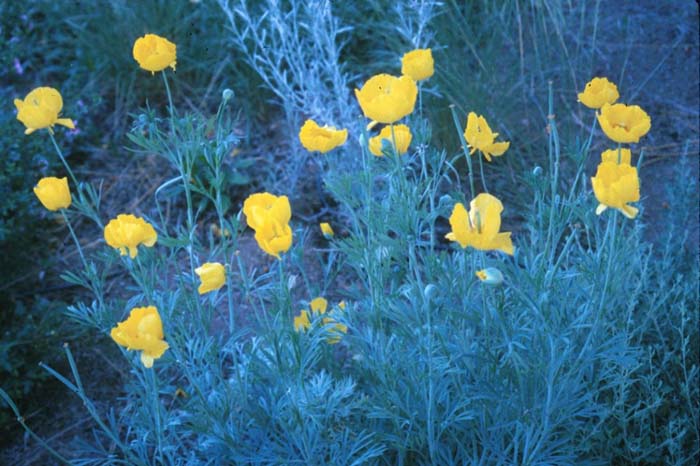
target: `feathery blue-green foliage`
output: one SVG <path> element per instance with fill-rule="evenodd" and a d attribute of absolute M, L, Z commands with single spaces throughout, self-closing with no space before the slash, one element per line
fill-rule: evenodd
<path fill-rule="evenodd" d="M 173 86 L 170 70 L 153 77 L 142 71 L 131 85 L 148 87 L 148 106 L 133 117 L 126 145 L 139 161 L 155 156 L 165 178 L 137 208 L 158 232 L 158 243 L 132 259 L 103 244 L 87 252 L 86 263 L 62 274 L 66 281 L 84 289 L 88 296 L 69 307 L 66 315 L 90 332 L 104 336 L 135 307 L 153 305 L 159 310 L 169 348 L 150 370 L 142 366 L 137 353 L 121 348 L 124 385 L 107 410 L 99 408 L 84 388 L 88 375 L 76 363 L 70 345 L 64 347 L 68 370 L 42 365 L 82 401 L 94 424 L 93 435 L 76 441 L 68 455 L 44 442 L 55 460 L 72 464 L 317 464 L 440 465 L 695 464 L 700 456 L 699 267 L 697 259 L 697 131 L 688 133 L 661 191 L 642 182 L 641 215 L 631 221 L 612 208 L 598 216 L 590 182 L 602 150 L 611 145 L 592 123 L 595 111 L 582 108 L 574 96 L 597 71 L 601 3 L 573 5 L 566 1 L 496 2 L 373 1 L 351 8 L 351 2 L 218 0 L 220 43 L 229 43 L 281 112 L 260 151 L 243 150 L 240 123 L 248 95 L 236 87 L 214 104 L 191 109 L 178 93 L 187 87 L 184 79 Z M 376 72 L 399 74 L 401 53 L 416 47 L 432 47 L 436 58 L 436 76 L 421 84 L 419 103 L 406 121 L 414 136 L 408 154 L 376 157 L 369 152 L 367 124 L 351 91 Z M 479 192 L 495 194 L 504 204 L 502 231 L 512 231 L 515 255 L 461 248 L 445 239 L 453 206 L 472 200 L 472 177 Z M 291 198 L 294 244 L 279 261 L 258 251 L 241 209 L 244 197 L 263 190 Z M 483 113 L 511 148 L 489 164 L 468 154 L 462 135 L 468 111 Z M 350 129 L 347 144 L 325 155 L 306 153 L 298 141 L 298 129 L 306 118 Z M 99 208 L 106 200 L 99 187 L 81 179 L 68 219 L 90 221 L 96 232 L 126 207 Z M 196 266 L 215 261 L 226 265 L 226 286 L 218 291 L 199 296 Z M 294 319 L 317 296 L 328 298 L 331 321 L 315 318 L 306 332 L 294 330 Z M 625 65 L 604 62 L 626 103 L 634 103 L 650 90 L 624 81 Z M 505 280 L 498 287 L 479 282 L 474 273 L 488 267 L 499 269 Z M 663 194 L 671 209 L 652 218 L 645 205 Z M 2 388 L 0 394 L 31 436 L 34 432 Z M 318 221 L 329 221 L 337 233 L 329 240 L 320 236 Z M 184 39 L 178 40 L 178 61 L 194 60 Z M 652 133 L 670 128 L 663 115 L 652 115 Z M 633 160 L 644 178 L 643 150 L 633 145 Z M 646 232 L 653 221 L 665 224 L 652 242 Z M 338 343 L 328 340 L 340 324 L 348 327 Z M 32 136 L 50 147 L 47 133 Z"/>

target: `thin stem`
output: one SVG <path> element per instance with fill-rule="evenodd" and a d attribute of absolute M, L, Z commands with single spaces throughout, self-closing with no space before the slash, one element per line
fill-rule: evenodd
<path fill-rule="evenodd" d="M 482 156 L 479 156 L 478 159 L 479 160 L 480 174 L 483 188 L 486 193 L 490 193 L 486 185 L 484 173 L 483 169 L 483 165 Z"/>
<path fill-rule="evenodd" d="M 454 105 L 451 105 L 450 108 L 455 126 L 459 135 L 464 155 L 466 159 L 468 167 L 468 173 L 471 195 L 471 199 L 474 199 L 476 197 L 475 192 L 473 176 L 473 171 L 471 157 L 467 149 L 467 144 L 462 131 L 456 111 Z"/>
<path fill-rule="evenodd" d="M 55 149 L 59 157 L 66 169 L 71 179 L 80 193 L 79 185 L 78 181 L 66 160 L 63 155 L 61 150 L 57 144 L 54 135 L 49 131 L 49 135 Z"/>
<path fill-rule="evenodd" d="M 87 270 L 88 266 L 85 258 L 79 241 L 73 229 L 69 219 L 65 212 L 65 209 L 59 209 L 63 217 L 72 237 L 76 245 L 82 262 L 85 269 Z"/>
<path fill-rule="evenodd" d="M 165 70 L 161 72 L 162 75 L 164 83 L 169 104 L 169 110 L 173 131 L 174 129 L 174 112 L 175 112 L 170 89 Z"/>

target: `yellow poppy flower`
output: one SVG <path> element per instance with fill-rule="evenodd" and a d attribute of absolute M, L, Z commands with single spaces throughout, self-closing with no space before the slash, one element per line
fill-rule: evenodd
<path fill-rule="evenodd" d="M 636 217 L 638 209 L 627 204 L 627 203 L 640 201 L 640 189 L 637 169 L 626 163 L 617 164 L 617 162 L 605 161 L 599 164 L 597 170 L 595 177 L 591 178 L 594 193 L 599 203 L 595 213 L 599 215 L 609 207 L 617 209 L 623 213 L 626 217 L 631 219 Z"/>
<path fill-rule="evenodd" d="M 394 137 L 396 141 L 397 150 L 399 155 L 406 153 L 412 140 L 412 135 L 409 127 L 405 125 L 402 124 L 398 125 L 393 125 L 394 131 Z M 384 156 L 382 149 L 383 141 L 387 141 L 390 147 L 392 146 L 392 138 L 391 125 L 389 126 L 385 126 L 378 135 L 369 139 L 369 146 L 370 152 L 376 156 Z"/>
<path fill-rule="evenodd" d="M 164 341 L 163 327 L 161 319 L 157 309 L 155 306 L 132 308 L 128 318 L 124 321 L 118 323 L 116 327 L 112 328 L 110 334 L 111 338 L 119 345 L 127 348 L 127 350 L 137 350 L 142 351 L 141 358 L 143 365 L 147 368 L 151 368 L 155 359 L 160 358 L 169 347 L 168 343 Z"/>
<path fill-rule="evenodd" d="M 319 224 L 323 235 L 326 239 L 330 239 L 334 236 L 334 232 L 332 228 L 329 223 L 325 222 Z"/>
<path fill-rule="evenodd" d="M 267 192 L 251 194 L 244 202 L 243 210 L 248 226 L 255 230 L 259 229 L 266 221 L 269 218 L 275 219 L 279 223 L 285 224 L 289 222 L 291 218 L 291 207 L 287 196 L 276 196 Z"/>
<path fill-rule="evenodd" d="M 299 315 L 294 317 L 294 329 L 298 332 L 307 330 L 311 325 L 309 317 L 309 314 L 307 310 L 302 310 Z"/>
<path fill-rule="evenodd" d="M 201 283 L 198 288 L 198 292 L 200 295 L 217 290 L 224 286 L 226 281 L 225 268 L 221 263 L 205 263 L 195 269 L 195 273 L 199 276 Z"/>
<path fill-rule="evenodd" d="M 454 206 L 453 211 L 449 219 L 452 231 L 445 236 L 448 240 L 458 242 L 463 249 L 469 246 L 481 250 L 500 250 L 512 256 L 514 250 L 510 232 L 499 232 L 503 207 L 502 203 L 494 196 L 487 193 L 482 193 L 470 202 L 470 210 L 468 214 L 463 204 L 458 203 Z"/>
<path fill-rule="evenodd" d="M 414 108 L 417 96 L 417 87 L 415 81 L 409 76 L 396 77 L 386 74 L 379 74 L 370 78 L 363 86 L 361 90 L 355 89 L 355 95 L 364 114 L 367 118 L 386 124 L 394 123 L 412 112 Z"/>
<path fill-rule="evenodd" d="M 601 162 L 609 162 L 618 163 L 618 157 L 621 163 L 631 165 L 631 153 L 630 149 L 625 148 L 621 148 L 618 154 L 618 149 L 610 149 L 605 151 L 601 153 Z"/>
<path fill-rule="evenodd" d="M 274 219 L 269 218 L 262 226 L 256 230 L 255 237 L 259 247 L 265 252 L 280 260 L 280 253 L 288 251 L 292 244 L 293 238 L 292 230 L 288 224 L 279 222 Z"/>
<path fill-rule="evenodd" d="M 503 283 L 504 279 L 503 275 L 498 269 L 491 267 L 474 272 L 478 279 L 485 284 L 493 286 L 497 286 Z"/>
<path fill-rule="evenodd" d="M 321 127 L 312 119 L 307 119 L 299 132 L 299 139 L 304 148 L 311 152 L 316 151 L 326 153 L 342 145 L 346 142 L 348 133 L 346 129 L 339 130 L 334 127 L 325 126 Z"/>
<path fill-rule="evenodd" d="M 51 211 L 68 208 L 71 204 L 72 200 L 67 178 L 46 177 L 41 179 L 33 189 L 35 194 L 45 208 Z"/>
<path fill-rule="evenodd" d="M 509 148 L 510 142 L 494 142 L 499 133 L 493 133 L 484 116 L 478 116 L 474 112 L 470 112 L 468 116 L 467 123 L 464 134 L 465 139 L 472 155 L 477 150 L 482 152 L 487 161 L 491 162 L 491 156 L 500 156 Z"/>
<path fill-rule="evenodd" d="M 636 105 L 629 106 L 621 103 L 612 105 L 608 104 L 603 105 L 600 112 L 597 117 L 602 130 L 611 140 L 620 143 L 637 143 L 641 137 L 647 134 L 651 127 L 651 120 L 648 114 L 640 107 Z"/>
<path fill-rule="evenodd" d="M 25 134 L 27 135 L 39 129 L 48 128 L 50 132 L 54 132 L 52 128 L 55 124 L 63 125 L 71 129 L 75 128 L 73 121 L 68 118 L 57 118 L 63 107 L 62 97 L 56 89 L 49 87 L 40 87 L 31 91 L 23 100 L 15 99 L 14 104 L 17 109 L 17 119 L 26 126 Z"/>
<path fill-rule="evenodd" d="M 578 94 L 578 101 L 587 107 L 593 109 L 598 109 L 607 104 L 612 104 L 616 102 L 619 97 L 619 93 L 616 85 L 604 77 L 602 78 L 596 77 L 587 83 L 583 92 Z"/>
<path fill-rule="evenodd" d="M 311 326 L 310 315 L 315 317 L 326 314 L 328 303 L 326 299 L 322 297 L 317 297 L 309 303 L 311 310 L 301 310 L 298 316 L 294 316 L 294 327 L 296 332 L 308 330 Z M 330 344 L 335 344 L 339 342 L 343 334 L 347 332 L 347 326 L 337 322 L 333 317 L 323 317 L 322 321 L 323 325 L 333 325 L 329 331 L 330 336 L 325 339 Z M 338 306 L 341 310 L 345 309 L 345 303 L 341 301 Z"/>
<path fill-rule="evenodd" d="M 157 234 L 153 226 L 140 217 L 136 217 L 130 214 L 119 214 L 116 219 L 112 219 L 104 228 L 104 238 L 107 244 L 112 247 L 120 250 L 120 255 L 126 255 L 128 248 L 129 254 L 132 259 L 136 257 L 138 253 L 137 246 L 142 245 L 147 247 L 151 247 L 157 242 Z"/>
<path fill-rule="evenodd" d="M 134 43 L 132 52 L 134 58 L 138 63 L 140 67 L 152 73 L 163 70 L 169 66 L 174 70 L 176 66 L 176 45 L 168 40 L 155 34 L 148 34 L 137 39 Z"/>
<path fill-rule="evenodd" d="M 424 80 L 430 78 L 434 73 L 434 62 L 431 49 L 416 49 L 403 55 L 402 60 L 402 74 L 409 76 L 416 81 Z"/>

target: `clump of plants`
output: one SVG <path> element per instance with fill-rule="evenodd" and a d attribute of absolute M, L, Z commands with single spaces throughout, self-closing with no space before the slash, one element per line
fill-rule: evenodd
<path fill-rule="evenodd" d="M 298 143 L 319 163 L 321 188 L 338 206 L 313 223 L 298 215 L 292 190 L 251 191 L 239 205 L 229 200 L 226 180 L 251 162 L 235 155 L 238 141 L 231 132 L 232 90 L 224 90 L 216 113 L 207 119 L 177 108 L 169 83 L 179 58 L 177 45 L 160 35 L 146 34 L 135 41 L 132 52 L 146 80 L 160 80 L 167 105 L 138 116 L 128 137 L 138 150 L 158 155 L 176 175 L 156 188 L 149 205 L 105 217 L 99 188 L 76 177 L 61 150 L 58 124 L 71 128 L 72 120 L 62 113 L 62 94 L 50 87 L 38 87 L 14 102 L 26 133 L 49 140 L 67 175 L 37 179 L 34 194 L 45 208 L 62 216 L 81 260 L 61 277 L 91 293 L 91 299 L 71 304 L 66 315 L 96 334 L 109 335 L 130 368 L 120 410 L 101 413 L 84 390 L 81 373 L 68 344 L 64 348 L 70 374 L 42 365 L 82 400 L 96 425 L 94 435 L 69 458 L 44 444 L 60 462 L 151 464 L 247 463 L 308 464 L 583 464 L 617 462 L 690 464 L 698 454 L 698 342 L 697 263 L 682 269 L 675 259 L 652 261 L 653 251 L 641 238 L 643 211 L 639 173 L 644 154 L 633 146 L 652 129 L 652 118 L 638 105 L 619 103 L 619 88 L 607 78 L 593 77 L 577 97 L 590 110 L 591 127 L 572 158 L 574 179 L 561 179 L 562 152 L 551 82 L 546 117 L 547 151 L 541 167 L 520 175 L 531 204 L 515 223 L 510 200 L 489 188 L 499 173 L 484 166 L 518 155 L 518 147 L 498 133 L 498 110 L 474 109 L 465 114 L 450 108 L 461 151 L 453 155 L 435 148 L 430 124 L 423 116 L 422 94 L 436 70 L 431 48 L 416 48 L 403 54 L 400 76 L 390 69 L 369 78 L 354 91 L 358 124 L 346 127 L 314 115 L 298 126 Z M 82 249 L 74 219 L 87 218 L 102 234 L 105 246 L 89 255 Z M 181 217 L 163 211 L 164 198 L 182 198 L 184 207 Z M 110 270 L 124 270 L 129 280 L 117 289 L 109 287 Z M 599 154 L 590 150 L 599 126 L 610 148 Z M 0 392 L 28 433 L 34 435 L 7 393 Z M 679 396 L 670 396 L 662 384 L 670 382 Z M 593 173 L 585 167 L 591 157 L 598 163 Z"/>

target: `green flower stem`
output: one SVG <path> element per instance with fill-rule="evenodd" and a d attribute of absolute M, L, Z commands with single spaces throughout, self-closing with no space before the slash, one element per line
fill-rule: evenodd
<path fill-rule="evenodd" d="M 162 461 L 163 456 L 162 452 L 163 438 L 161 413 L 161 409 L 157 379 L 154 368 L 144 368 L 143 369 L 146 374 L 146 376 L 152 397 L 152 406 L 155 423 L 156 437 L 158 458 Z"/>
<path fill-rule="evenodd" d="M 483 163 L 482 158 L 484 157 L 480 155 L 478 158 L 479 162 L 480 174 L 481 179 L 483 188 L 486 193 L 489 193 L 486 183 L 483 168 Z"/>
<path fill-rule="evenodd" d="M 279 267 L 279 283 L 281 294 L 280 299 L 281 309 L 287 310 L 291 309 L 291 299 L 287 282 L 286 276 L 284 268 L 284 257 L 286 256 L 281 256 L 278 261 Z"/>
<path fill-rule="evenodd" d="M 67 171 L 77 190 L 79 194 L 81 201 L 82 199 L 82 195 L 78 181 L 66 160 L 62 153 L 62 152 L 58 145 L 52 132 L 49 130 L 49 135 L 55 149 L 59 157 Z"/>
<path fill-rule="evenodd" d="M 553 92 L 552 81 L 548 81 L 548 116 L 547 114 L 549 132 L 548 145 L 548 156 L 550 165 L 551 187 L 551 202 L 545 247 L 544 251 L 548 254 L 550 264 L 553 260 L 555 248 L 551 243 L 553 242 L 555 212 L 557 207 L 556 196 L 558 180 L 560 157 L 560 151 L 558 134 L 555 120 L 553 100 Z"/>
<path fill-rule="evenodd" d="M 83 193 L 81 186 L 69 165 L 56 141 L 52 132 L 48 132 L 53 145 L 59 157 L 67 171 L 74 185 L 75 185 L 78 196 L 77 207 L 79 211 L 90 218 L 102 229 L 104 226 L 98 215 L 96 208 L 86 202 L 86 197 Z M 88 190 L 88 194 L 91 194 L 92 200 L 95 201 L 95 205 L 98 206 L 99 201 L 95 199 L 93 190 Z"/>
<path fill-rule="evenodd" d="M 576 191 L 576 187 L 585 167 L 585 163 L 587 156 L 592 140 L 597 122 L 597 118 L 595 114 L 589 131 L 589 135 L 587 140 L 582 149 L 581 157 L 578 161 L 577 165 L 577 171 L 569 193 L 567 204 L 571 204 Z"/>
<path fill-rule="evenodd" d="M 161 72 L 163 79 L 164 83 L 168 100 L 170 117 L 172 126 L 174 131 L 175 118 L 174 113 L 175 112 L 170 89 L 167 77 L 165 70 Z"/>
<path fill-rule="evenodd" d="M 63 217 L 72 237 L 77 247 L 83 266 L 87 271 L 88 266 L 85 258 L 80 244 L 68 217 L 65 212 L 65 209 L 59 209 Z"/>
<path fill-rule="evenodd" d="M 455 126 L 457 130 L 461 143 L 464 155 L 467 162 L 468 168 L 468 173 L 471 196 L 471 200 L 476 197 L 474 185 L 472 164 L 471 157 L 467 149 L 467 144 L 462 131 L 461 126 L 453 103 L 450 108 Z"/>
<path fill-rule="evenodd" d="M 189 257 L 190 267 L 191 282 L 196 283 L 194 252 L 194 217 L 192 203 L 192 198 L 190 186 L 191 167 L 183 158 L 178 148 L 176 148 L 177 167 L 180 173 L 182 179 L 186 197 L 187 213 L 188 245 L 187 249 Z M 173 103 L 172 96 L 166 73 L 163 70 L 162 75 L 168 100 L 171 125 L 171 131 L 175 132 L 175 111 Z M 201 305 L 198 299 L 196 301 L 198 309 L 201 311 Z"/>

